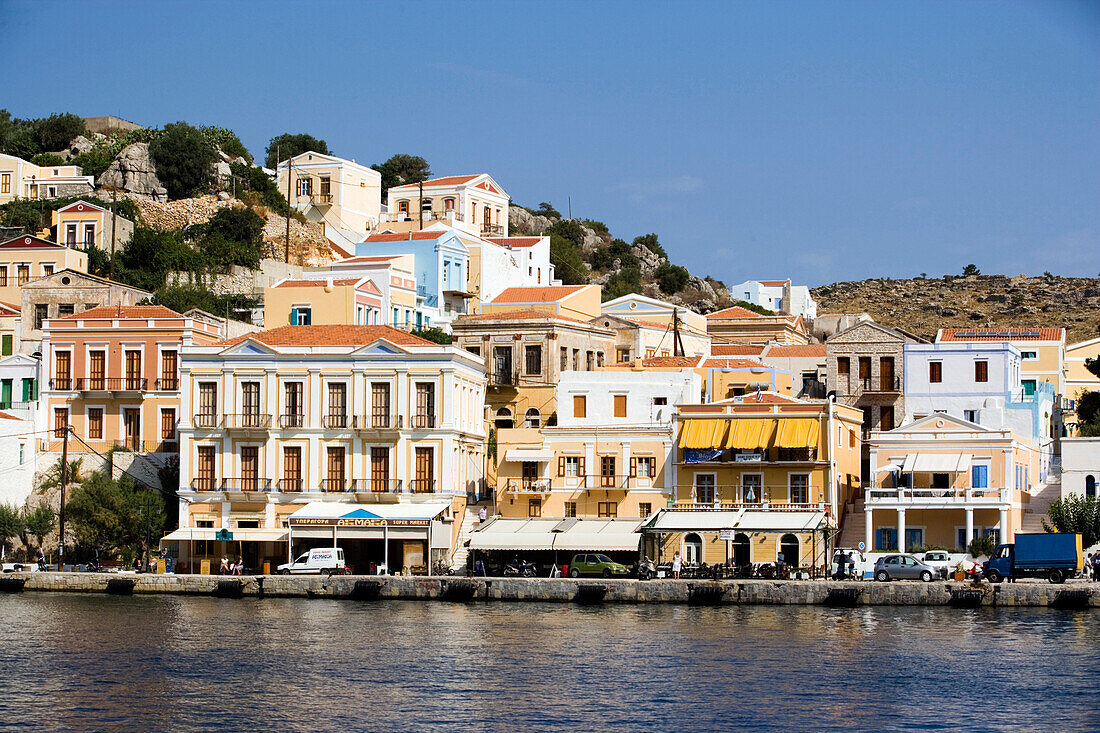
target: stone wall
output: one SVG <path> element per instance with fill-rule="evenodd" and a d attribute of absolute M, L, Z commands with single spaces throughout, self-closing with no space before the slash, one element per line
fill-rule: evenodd
<path fill-rule="evenodd" d="M 216 294 L 233 294 L 262 295 L 264 289 L 285 278 L 302 278 L 303 267 L 271 259 L 263 259 L 258 270 L 235 266 L 231 267 L 229 273 L 219 274 L 209 274 L 201 277 L 210 291 Z M 199 284 L 191 272 L 173 272 L 168 274 L 167 281 L 169 285 L 184 285 Z"/>

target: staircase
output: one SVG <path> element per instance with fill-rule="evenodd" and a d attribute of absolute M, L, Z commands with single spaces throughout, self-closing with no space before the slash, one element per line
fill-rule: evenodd
<path fill-rule="evenodd" d="M 469 550 L 465 543 L 470 539 L 471 533 L 478 523 L 479 510 L 483 506 L 488 507 L 489 502 L 485 501 L 479 504 L 468 504 L 461 522 L 460 533 L 455 550 L 451 558 L 451 568 L 460 573 L 465 572 Z"/>
<path fill-rule="evenodd" d="M 835 546 L 839 548 L 851 549 L 857 547 L 859 542 L 865 541 L 866 519 L 864 502 L 862 494 L 854 504 L 850 504 L 846 510 L 840 533 Z"/>
<path fill-rule="evenodd" d="M 1045 531 L 1042 525 L 1043 519 L 1046 518 L 1048 509 L 1051 503 L 1061 497 L 1061 474 L 1052 472 L 1045 483 L 1038 486 L 1031 494 L 1031 499 L 1024 511 L 1021 532 L 1026 533 L 1041 533 Z"/>

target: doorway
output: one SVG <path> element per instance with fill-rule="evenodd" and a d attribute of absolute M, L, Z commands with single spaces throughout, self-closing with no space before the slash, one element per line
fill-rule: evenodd
<path fill-rule="evenodd" d="M 751 562 L 750 557 L 750 544 L 749 537 L 743 533 L 737 533 L 732 542 L 732 554 L 733 562 L 735 567 L 741 567 L 747 565 Z"/>
<path fill-rule="evenodd" d="M 696 565 L 700 563 L 702 555 L 702 541 L 699 534 L 691 533 L 685 536 L 684 543 L 684 563 L 691 565 Z"/>
<path fill-rule="evenodd" d="M 800 550 L 798 538 L 792 534 L 786 534 L 781 538 L 779 551 L 782 555 L 783 563 L 793 568 L 799 567 L 800 561 Z"/>

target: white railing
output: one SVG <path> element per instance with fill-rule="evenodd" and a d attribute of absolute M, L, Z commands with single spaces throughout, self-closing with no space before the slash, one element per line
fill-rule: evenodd
<path fill-rule="evenodd" d="M 918 504 L 966 504 L 970 503 L 987 504 L 998 504 L 1010 501 L 1008 489 L 994 488 L 954 488 L 948 489 L 926 488 L 903 488 L 881 489 L 866 489 L 866 502 L 870 504 L 880 502 Z"/>

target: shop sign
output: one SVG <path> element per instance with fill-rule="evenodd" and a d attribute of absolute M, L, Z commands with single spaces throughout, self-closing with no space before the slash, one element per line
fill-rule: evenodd
<path fill-rule="evenodd" d="M 319 518 L 311 517 L 299 518 L 289 517 L 289 525 L 293 527 L 327 526 L 368 528 L 373 527 L 430 527 L 430 520 L 424 519 L 357 518 L 353 517 L 337 518 Z"/>

